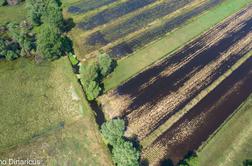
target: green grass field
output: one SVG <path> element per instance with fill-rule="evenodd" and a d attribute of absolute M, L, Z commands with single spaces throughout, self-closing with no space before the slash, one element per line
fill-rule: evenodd
<path fill-rule="evenodd" d="M 191 20 L 187 23 L 168 34 L 163 38 L 153 43 L 125 58 L 118 61 L 118 65 L 114 72 L 104 81 L 105 90 L 107 91 L 111 89 L 115 88 L 122 83 L 126 81 L 152 64 L 156 62 L 162 58 L 169 56 L 174 51 L 180 48 L 187 43 L 209 29 L 213 26 L 225 19 L 227 17 L 237 12 L 242 8 L 252 2 L 252 0 L 226 0 L 221 4 L 210 10 Z"/>
<path fill-rule="evenodd" d="M 9 62 L 3 61 L 0 62 L 0 112 L 1 116 L 0 127 L 0 153 L 1 158 L 13 156 L 20 158 L 29 158 L 37 152 L 39 157 L 46 162 L 50 163 L 54 162 L 59 164 L 61 163 L 74 162 L 91 165 L 99 165 L 105 162 L 110 163 L 110 156 L 105 146 L 102 142 L 94 117 L 93 113 L 84 97 L 82 91 L 72 70 L 69 60 L 65 57 L 53 62 L 47 62 L 40 64 L 35 64 L 33 61 L 21 58 L 17 60 Z"/>
<path fill-rule="evenodd" d="M 0 25 L 2 25 L 10 21 L 17 21 L 17 22 L 25 18 L 26 12 L 25 7 L 25 3 L 22 3 L 16 6 L 8 6 L 0 7 L 0 15 L 1 13 L 0 21 Z"/>
<path fill-rule="evenodd" d="M 200 149 L 198 154 L 199 156 L 200 164 L 206 166 L 214 166 L 212 165 L 221 166 L 219 165 L 228 166 L 242 166 L 242 162 L 248 159 L 252 159 L 252 120 L 251 122 L 252 116 L 252 94 L 239 108 L 236 112 L 220 129 L 206 144 L 205 146 Z"/>

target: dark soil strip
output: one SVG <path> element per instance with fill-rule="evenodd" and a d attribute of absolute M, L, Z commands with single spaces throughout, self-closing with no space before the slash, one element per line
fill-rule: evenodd
<path fill-rule="evenodd" d="M 145 32 L 131 40 L 120 44 L 115 46 L 111 49 L 109 54 L 113 56 L 114 57 L 121 57 L 126 55 L 147 44 L 161 37 L 165 34 L 171 31 L 177 27 L 180 26 L 187 21 L 207 10 L 208 10 L 223 1 L 224 0 L 212 0 L 186 13 L 171 20 L 170 20 L 162 25 L 161 26 L 149 31 Z"/>
<path fill-rule="evenodd" d="M 139 90 L 142 84 L 143 84 L 151 78 L 149 77 L 158 76 L 163 69 L 172 63 L 177 63 L 190 54 L 194 53 L 201 46 L 191 47 L 186 47 L 185 49 L 178 53 L 170 59 L 157 66 L 146 71 L 135 77 L 129 81 L 118 88 L 117 91 L 120 95 L 129 95 L 134 98 L 133 102 L 128 109 L 132 110 L 136 109 L 145 104 L 149 104 L 154 105 L 161 99 L 168 95 L 173 91 L 175 91 L 184 84 L 185 81 L 189 79 L 191 75 L 197 72 L 212 61 L 218 58 L 221 53 L 225 51 L 229 48 L 237 41 L 241 39 L 249 33 L 252 29 L 252 18 L 240 30 L 236 32 L 232 32 L 219 42 L 214 45 L 201 53 L 184 66 L 167 77 L 163 77 L 158 79 L 150 85 L 143 89 Z M 234 59 L 232 63 L 226 64 L 227 67 L 233 64 L 235 60 Z M 240 58 L 243 54 L 237 56 L 236 60 Z M 195 41 L 201 43 L 201 38 Z M 225 71 L 219 72 L 221 73 Z"/>
<path fill-rule="evenodd" d="M 138 9 L 154 2 L 157 2 L 154 0 L 131 0 L 117 6 L 113 8 L 108 9 L 101 12 L 90 18 L 86 21 L 82 22 L 78 24 L 78 27 L 85 30 L 89 30 L 103 24 L 107 23 L 112 20 L 119 18 L 119 17 L 129 13 Z"/>
<path fill-rule="evenodd" d="M 106 40 L 110 42 L 111 42 L 137 30 L 144 27 L 145 26 L 149 23 L 157 19 L 175 11 L 180 8 L 193 1 L 194 0 L 180 0 L 179 2 L 176 0 L 170 0 L 168 1 L 163 3 L 143 12 L 140 14 L 124 22 L 123 22 L 117 26 L 112 27 L 114 28 L 107 29 L 101 32 Z M 96 45 L 96 43 L 91 39 L 95 38 L 94 34 L 90 36 L 90 38 L 85 42 L 90 45 Z"/>
<path fill-rule="evenodd" d="M 69 13 L 77 14 L 81 14 L 100 7 L 104 5 L 106 5 L 116 1 L 117 0 L 82 0 L 82 2 L 81 2 L 69 7 L 68 10 Z"/>
<path fill-rule="evenodd" d="M 183 117 L 168 130 L 155 141 L 150 147 L 156 144 L 160 144 L 167 149 L 167 159 L 171 159 L 175 164 L 180 160 L 190 151 L 195 150 L 219 127 L 239 106 L 252 92 L 252 58 L 248 60 L 225 80 L 215 89 L 208 95 L 198 104 L 193 108 Z M 178 136 L 180 132 L 187 128 L 187 125 L 191 123 L 195 119 L 199 118 L 201 113 L 205 113 L 201 122 L 192 132 L 182 139 L 170 145 L 168 142 Z"/>

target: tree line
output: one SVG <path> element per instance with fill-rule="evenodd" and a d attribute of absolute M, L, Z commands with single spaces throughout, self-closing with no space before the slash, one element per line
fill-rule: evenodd
<path fill-rule="evenodd" d="M 33 56 L 39 59 L 52 60 L 56 59 L 65 54 L 72 51 L 72 45 L 71 41 L 64 33 L 66 26 L 62 13 L 61 3 L 60 0 L 26 0 L 27 15 L 27 20 L 17 23 L 11 22 L 6 25 L 5 28 L 7 32 L 7 37 L 0 37 L 0 55 L 4 56 L 8 60 L 12 60 L 17 58 L 20 56 Z"/>

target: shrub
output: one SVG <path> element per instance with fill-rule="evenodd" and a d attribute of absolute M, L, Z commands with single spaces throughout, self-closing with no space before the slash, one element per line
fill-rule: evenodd
<path fill-rule="evenodd" d="M 6 5 L 6 0 L 0 0 L 0 6 L 2 6 Z"/>
<path fill-rule="evenodd" d="M 179 166 L 199 166 L 199 164 L 198 157 L 196 153 L 191 153 L 193 154 L 188 154 L 185 158 L 184 160 L 179 163 Z"/>
<path fill-rule="evenodd" d="M 104 77 L 105 77 L 112 72 L 113 68 L 113 61 L 110 57 L 109 55 L 104 53 L 105 54 L 99 54 L 98 57 L 98 62 L 100 70 L 100 72 L 103 78 Z"/>
<path fill-rule="evenodd" d="M 101 131 L 104 138 L 109 144 L 114 145 L 115 145 L 120 138 L 121 140 L 124 134 L 125 128 L 125 122 L 123 120 L 119 119 L 114 119 L 110 121 L 108 121 L 101 126 Z"/>
<path fill-rule="evenodd" d="M 48 59 L 51 60 L 59 58 L 63 53 L 62 48 L 62 42 L 61 35 L 57 28 L 58 27 L 51 26 L 48 24 L 43 24 L 40 29 L 40 33 L 38 33 L 37 38 L 37 51 L 44 59 Z"/>
<path fill-rule="evenodd" d="M 113 146 L 112 154 L 112 158 L 114 162 L 117 166 L 139 166 L 139 162 L 140 152 L 135 148 L 134 148 L 132 143 L 127 141 L 125 141 L 122 139 L 121 138 L 115 146 Z"/>

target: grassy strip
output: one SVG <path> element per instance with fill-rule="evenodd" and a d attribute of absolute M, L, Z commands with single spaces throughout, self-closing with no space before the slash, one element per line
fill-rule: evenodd
<path fill-rule="evenodd" d="M 177 50 L 187 43 L 195 38 L 229 16 L 237 12 L 242 8 L 252 2 L 252 0 L 227 0 L 217 6 L 187 22 L 184 26 L 180 27 L 169 33 L 163 38 L 157 41 L 134 53 L 128 57 L 118 61 L 118 65 L 114 72 L 104 82 L 105 91 L 115 88 L 119 85 L 131 78 L 155 62 L 165 57 L 169 56 L 173 52 Z"/>
<path fill-rule="evenodd" d="M 183 108 L 174 115 L 164 123 L 157 129 L 148 136 L 141 141 L 141 145 L 144 147 L 145 147 L 152 143 L 158 137 L 168 129 L 175 123 L 184 115 L 189 111 L 196 105 L 205 97 L 219 85 L 228 77 L 248 59 L 251 57 L 252 57 L 252 51 L 251 51 L 243 57 L 237 62 L 227 71 L 210 85 L 205 89 L 203 90 L 193 99 Z"/>
<path fill-rule="evenodd" d="M 252 95 L 250 95 L 248 99 L 230 116 L 208 140 L 199 148 L 198 153 L 200 163 L 206 166 L 215 165 L 241 165 L 245 159 L 251 159 L 252 153 L 252 143 L 251 145 L 252 139 L 252 125 L 251 121 L 252 117 Z M 228 155 L 232 153 L 236 155 Z M 228 159 L 228 163 L 224 163 Z M 230 158 L 228 157 L 233 156 Z"/>
<path fill-rule="evenodd" d="M 26 17 L 26 13 L 25 4 L 24 2 L 20 4 L 15 6 L 6 6 L 0 7 L 0 13 L 1 17 L 0 18 L 0 25 L 3 25 L 8 22 L 13 21 L 17 21 L 17 22 L 22 20 Z"/>

